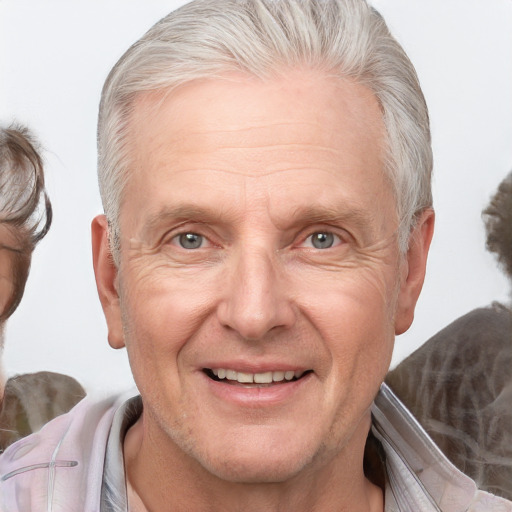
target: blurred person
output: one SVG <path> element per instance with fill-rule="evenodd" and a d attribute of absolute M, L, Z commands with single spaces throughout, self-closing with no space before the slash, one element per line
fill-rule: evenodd
<path fill-rule="evenodd" d="M 92 221 L 93 260 L 99 296 L 107 320 L 109 345 L 126 348 L 140 395 L 115 397 L 99 402 L 85 398 L 73 411 L 50 422 L 38 433 L 15 443 L 0 458 L 0 503 L 6 511 L 241 511 L 311 511 L 390 512 L 474 510 L 512 510 L 512 503 L 482 491 L 448 461 L 383 382 L 391 360 L 395 335 L 408 330 L 423 282 L 434 221 L 431 192 L 432 156 L 427 108 L 412 64 L 389 32 L 382 17 L 363 0 L 196 0 L 163 18 L 127 51 L 110 72 L 102 92 L 98 125 L 99 183 L 105 213 Z"/>
<path fill-rule="evenodd" d="M 52 218 L 52 208 L 44 186 L 43 166 L 36 141 L 26 128 L 14 125 L 7 128 L 0 128 L 0 354 L 3 349 L 6 321 L 14 312 L 22 299 L 29 272 L 32 254 L 36 244 L 48 233 Z M 0 451 L 16 440 L 37 430 L 52 418 L 67 411 L 86 394 L 81 386 L 71 377 L 51 372 L 17 375 L 7 380 L 0 371 Z"/>
<path fill-rule="evenodd" d="M 443 329 L 389 373 L 386 381 L 419 421 L 442 450 L 459 469 L 473 478 L 481 488 L 512 500 L 512 311 L 509 304 L 495 302 L 489 306 L 476 309 L 459 318 Z M 486 247 L 497 256 L 499 264 L 512 284 L 512 172 L 501 183 L 483 214 L 487 234 Z"/>

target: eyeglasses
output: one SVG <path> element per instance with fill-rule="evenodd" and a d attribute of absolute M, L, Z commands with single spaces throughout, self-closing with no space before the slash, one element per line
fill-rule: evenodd
<path fill-rule="evenodd" d="M 23 254 L 24 251 L 22 249 L 13 247 L 0 243 L 0 250 L 4 249 L 18 254 Z"/>

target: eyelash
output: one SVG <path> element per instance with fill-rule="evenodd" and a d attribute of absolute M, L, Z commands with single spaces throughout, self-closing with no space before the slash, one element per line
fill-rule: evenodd
<path fill-rule="evenodd" d="M 205 236 L 199 233 L 192 231 L 187 231 L 176 234 L 170 238 L 170 244 L 178 245 L 182 248 L 186 250 L 194 250 L 202 248 L 205 241 L 209 243 L 209 239 Z M 201 243 L 199 247 L 184 247 L 183 242 L 186 237 L 196 237 L 201 239 Z"/>
<path fill-rule="evenodd" d="M 317 230 L 308 235 L 304 240 L 303 244 L 304 243 L 309 240 L 311 240 L 310 245 L 313 249 L 322 250 L 326 250 L 336 246 L 343 242 L 342 238 L 331 230 Z M 326 235 L 332 237 L 332 243 L 326 247 L 315 247 L 315 240 L 313 237 L 316 235 Z M 317 241 L 322 242 L 321 240 L 317 238 Z"/>
<path fill-rule="evenodd" d="M 323 230 L 319 229 L 308 234 L 299 245 L 300 247 L 307 243 L 306 247 L 318 250 L 327 250 L 342 244 L 344 241 L 341 236 L 337 234 L 332 230 L 327 229 Z M 208 245 L 213 245 L 207 236 L 191 230 L 189 231 L 183 231 L 172 236 L 169 240 L 171 244 L 176 245 L 187 251 L 192 251 L 204 248 L 205 241 Z M 194 240 L 191 240 L 191 247 L 185 247 L 186 239 L 183 237 L 196 237 L 201 239 L 199 246 L 193 248 Z M 311 238 L 317 235 L 317 241 L 320 244 L 325 243 L 328 244 L 324 247 L 315 246 L 315 238 Z M 318 238 L 320 236 L 327 236 L 327 241 Z"/>

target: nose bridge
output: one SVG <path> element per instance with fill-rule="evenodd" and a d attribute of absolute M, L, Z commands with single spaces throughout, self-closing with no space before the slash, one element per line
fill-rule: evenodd
<path fill-rule="evenodd" d="M 288 327 L 293 320 L 294 314 L 283 283 L 282 269 L 274 251 L 269 248 L 254 244 L 239 248 L 236 252 L 225 292 L 225 298 L 219 309 L 220 323 L 235 330 L 245 339 L 260 339 L 268 332 L 277 327 Z"/>
<path fill-rule="evenodd" d="M 240 280 L 240 298 L 245 302 L 247 307 L 253 307 L 258 310 L 263 310 L 273 297 L 272 291 L 276 284 L 277 272 L 275 259 L 264 249 L 257 247 L 249 247 L 240 254 L 238 265 L 238 277 Z"/>

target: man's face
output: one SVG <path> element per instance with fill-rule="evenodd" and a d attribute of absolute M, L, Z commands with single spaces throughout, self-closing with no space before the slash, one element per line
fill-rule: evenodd
<path fill-rule="evenodd" d="M 241 75 L 189 84 L 166 96 L 146 94 L 138 98 L 131 124 L 132 169 L 120 212 L 121 245 L 119 273 L 112 282 L 115 296 L 106 310 L 112 346 L 127 346 L 134 377 L 144 401 L 144 430 L 163 453 L 169 445 L 215 475 L 235 481 L 282 481 L 309 467 L 325 464 L 342 451 L 349 452 L 364 441 L 369 425 L 369 408 L 388 368 L 392 351 L 401 279 L 407 272 L 397 249 L 397 218 L 394 195 L 383 170 L 385 130 L 377 101 L 368 89 L 352 82 L 332 79 L 307 71 L 295 71 L 266 83 Z"/>

